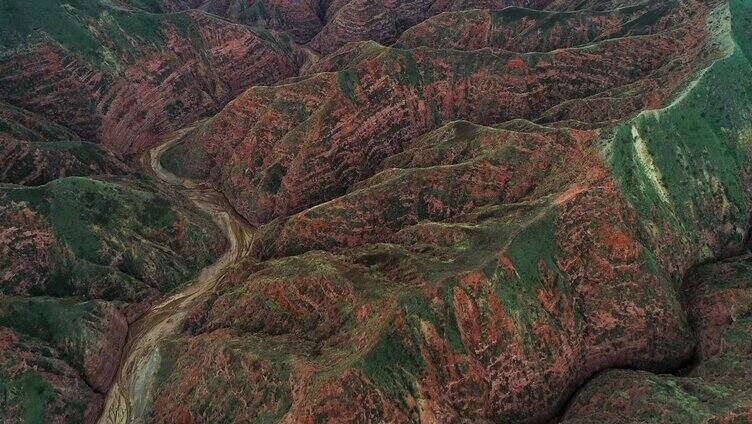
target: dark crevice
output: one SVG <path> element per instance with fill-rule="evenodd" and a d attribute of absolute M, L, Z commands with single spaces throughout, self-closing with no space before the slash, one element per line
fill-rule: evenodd
<path fill-rule="evenodd" d="M 668 375 L 676 377 L 686 377 L 700 365 L 701 359 L 699 352 L 699 329 L 690 319 L 689 324 L 692 330 L 694 342 L 691 354 L 676 366 L 660 372 L 646 368 L 625 366 L 609 367 L 595 372 L 580 382 L 567 398 L 561 405 L 558 411 L 548 422 L 553 423 L 561 422 L 578 394 L 593 380 L 605 373 L 616 370 L 629 371 L 641 371 L 650 372 L 657 375 Z M 734 248 L 729 249 L 721 255 L 709 260 L 699 262 L 688 269 L 683 276 L 681 284 L 677 294 L 683 310 L 688 315 L 689 309 L 689 278 L 697 267 L 723 262 L 731 259 L 750 255 L 749 244 L 750 236 L 752 232 L 752 226 L 750 226 L 743 243 L 744 248 L 740 249 Z M 752 217 L 749 222 L 752 224 Z"/>
<path fill-rule="evenodd" d="M 559 411 L 547 422 L 552 423 L 558 423 L 562 421 L 577 395 L 591 382 L 603 374 L 613 371 L 631 371 L 636 372 L 640 371 L 649 372 L 658 375 L 670 375 L 680 377 L 685 376 L 693 369 L 697 354 L 697 343 L 695 343 L 692 354 L 684 361 L 675 367 L 662 372 L 657 372 L 646 368 L 623 366 L 617 366 L 605 368 L 594 373 L 583 380 L 567 398 L 561 405 Z"/>
<path fill-rule="evenodd" d="M 322 28 L 327 25 L 327 19 L 326 17 L 329 5 L 330 5 L 328 0 L 318 0 L 315 6 L 317 17 Z"/>
<path fill-rule="evenodd" d="M 658 375 L 660 374 L 681 377 L 687 376 L 696 366 L 698 362 L 698 350 L 697 337 L 695 336 L 692 352 L 686 359 L 675 366 L 659 372 L 653 369 L 639 367 L 619 366 L 608 367 L 600 370 L 593 373 L 578 384 L 575 385 L 575 389 L 568 395 L 564 401 L 560 403 L 559 409 L 548 422 L 551 423 L 558 423 L 563 421 L 565 414 L 570 408 L 574 400 L 577 396 L 589 383 L 605 373 L 613 371 L 640 371 L 649 372 Z"/>

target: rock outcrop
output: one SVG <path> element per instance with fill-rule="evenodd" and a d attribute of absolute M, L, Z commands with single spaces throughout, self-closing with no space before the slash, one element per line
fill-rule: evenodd
<path fill-rule="evenodd" d="M 144 343 L 149 361 L 128 360 L 123 368 L 143 381 L 137 416 L 151 422 L 547 422 L 725 422 L 750 418 L 750 259 L 748 253 L 752 199 L 752 6 L 747 0 L 615 0 L 363 1 L 277 1 L 131 0 L 59 3 L 37 0 L 33 17 L 15 1 L 2 8 L 0 41 L 0 339 L 0 421 L 94 422 L 124 350 L 127 327 L 158 299 L 176 291 L 228 247 L 207 215 L 195 211 L 186 198 L 119 161 L 108 149 L 129 160 L 180 128 L 153 169 L 188 179 L 196 198 L 218 195 L 231 234 L 228 253 L 207 271 L 201 288 L 151 309 L 159 317 L 138 321 L 138 334 L 160 333 Z M 167 311 L 179 303 L 179 320 Z"/>
<path fill-rule="evenodd" d="M 295 1 L 283 0 L 163 0 L 156 1 L 132 0 L 115 0 L 116 3 L 157 13 L 167 13 L 191 10 L 199 10 L 228 19 L 233 22 L 255 27 L 262 27 L 270 30 L 283 31 L 290 35 L 294 40 L 300 43 L 308 42 L 312 38 L 320 31 L 324 22 L 322 18 L 325 11 L 325 2 L 318 0 Z"/>
<path fill-rule="evenodd" d="M 111 153 L 92 143 L 73 141 L 49 142 L 30 142 L 12 139 L 0 138 L 0 183 L 8 183 L 26 185 L 42 185 L 59 178 L 71 176 L 106 175 L 125 175 L 131 172 L 127 166 L 121 162 Z"/>
<path fill-rule="evenodd" d="M 428 48 L 406 50 L 386 47 L 370 42 L 351 45 L 320 61 L 307 71 L 309 75 L 275 87 L 254 87 L 237 98 L 207 124 L 206 134 L 190 147 L 202 153 L 180 153 L 186 157 L 200 157 L 191 176 L 202 172 L 226 193 L 237 210 L 253 223 L 264 223 L 274 218 L 287 216 L 344 194 L 350 186 L 375 174 L 385 159 L 400 152 L 407 142 L 449 121 L 463 119 L 487 126 L 516 118 L 535 119 L 540 123 L 577 120 L 585 126 L 614 121 L 646 108 L 658 107 L 690 73 L 697 70 L 714 51 L 703 42 L 705 15 L 697 12 L 668 34 L 612 38 L 590 45 L 539 53 L 520 54 L 487 49 L 467 52 Z"/>

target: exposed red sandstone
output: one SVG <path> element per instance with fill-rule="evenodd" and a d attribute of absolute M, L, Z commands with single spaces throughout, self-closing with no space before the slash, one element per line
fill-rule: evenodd
<path fill-rule="evenodd" d="M 150 11 L 159 12 L 177 12 L 195 9 L 225 18 L 233 22 L 255 27 L 261 27 L 274 30 L 283 31 L 289 34 L 297 41 L 302 43 L 310 40 L 314 35 L 320 31 L 323 24 L 321 17 L 325 6 L 321 0 L 309 0 L 301 1 L 279 0 L 262 1 L 252 0 L 161 0 L 157 2 L 146 3 L 141 0 L 118 0 L 118 2 L 131 7 L 140 7 Z"/>
<path fill-rule="evenodd" d="M 127 166 L 97 145 L 84 142 L 30 142 L 7 138 L 0 136 L 0 182 L 27 185 L 41 185 L 58 178 L 70 176 L 102 175 L 107 174 L 123 175 L 130 172 Z"/>
<path fill-rule="evenodd" d="M 668 422 L 711 422 L 716 423 L 747 422 L 752 416 L 752 394 L 748 382 L 752 376 L 749 365 L 752 360 L 752 350 L 749 343 L 752 338 L 752 327 L 749 316 L 752 311 L 752 287 L 750 279 L 750 256 L 745 256 L 703 265 L 689 271 L 684 284 L 684 301 L 698 341 L 693 361 L 675 375 L 658 375 L 642 371 L 620 370 L 604 372 L 595 377 L 573 399 L 563 415 L 562 423 L 611 422 L 639 422 L 657 419 Z"/>
<path fill-rule="evenodd" d="M 580 384 L 602 369 L 628 367 L 665 373 L 691 359 L 695 345 L 692 327 L 680 300 L 677 281 L 700 257 L 737 251 L 748 226 L 748 162 L 732 168 L 726 188 L 741 186 L 741 192 L 715 219 L 710 205 L 729 196 L 713 189 L 679 193 L 670 176 L 657 177 L 661 131 L 685 135 L 677 108 L 694 118 L 694 102 L 708 101 L 701 87 L 732 51 L 716 42 L 718 10 L 688 1 L 660 11 L 664 17 L 625 37 L 603 30 L 603 35 L 542 44 L 538 53 L 512 53 L 489 48 L 465 51 L 419 47 L 405 50 L 368 43 L 349 44 L 307 70 L 306 75 L 275 87 L 253 88 L 239 97 L 171 153 L 177 157 L 187 153 L 203 160 L 181 166 L 222 190 L 241 214 L 260 226 L 252 249 L 260 261 L 231 279 L 191 314 L 192 321 L 177 346 L 222 337 L 216 346 L 251 340 L 276 352 L 252 378 L 270 375 L 270 369 L 283 369 L 267 380 L 276 397 L 260 406 L 237 405 L 224 413 L 241 420 L 253 420 L 261 410 L 288 422 L 369 420 L 403 422 L 495 421 L 541 422 L 554 416 Z M 200 370 L 192 361 L 196 354 L 172 347 L 168 376 L 157 394 L 155 416 L 162 420 L 179 409 L 196 422 L 216 418 L 226 403 L 200 410 L 184 406 L 198 399 L 185 390 L 208 376 L 219 376 L 226 365 L 203 362 Z M 671 206 L 685 200 L 699 208 L 680 225 L 653 209 L 653 222 L 633 190 L 655 193 Z M 622 144 L 635 147 L 633 168 L 618 169 Z M 621 11 L 604 15 L 623 31 L 631 20 Z M 284 416 L 277 408 L 280 396 L 290 400 Z M 582 15 L 572 14 L 569 28 L 580 28 Z M 234 382 L 225 382 L 222 393 L 234 393 Z M 677 95 L 689 84 L 691 95 Z M 733 144 L 749 137 L 723 139 Z M 640 110 L 660 109 L 635 117 Z"/>
<path fill-rule="evenodd" d="M 276 217 L 289 215 L 343 194 L 353 184 L 371 176 L 386 157 L 400 152 L 406 142 L 448 121 L 463 118 L 483 125 L 518 118 L 595 123 L 616 120 L 640 109 L 654 107 L 699 64 L 706 53 L 700 25 L 685 25 L 667 34 L 602 41 L 585 51 L 575 48 L 537 54 L 519 54 L 486 50 L 467 52 L 431 49 L 400 50 L 369 43 L 354 44 L 322 60 L 307 71 L 311 75 L 277 87 L 255 87 L 233 101 L 209 123 L 198 147 L 211 162 L 195 163 L 226 194 L 237 210 L 253 223 L 264 223 Z M 704 20 L 700 13 L 691 22 Z"/>
<path fill-rule="evenodd" d="M 752 193 L 748 119 L 752 97 L 748 25 L 752 10 L 742 2 L 549 1 L 396 3 L 337 2 L 299 5 L 303 22 L 314 8 L 328 22 L 311 44 L 330 54 L 298 76 L 272 86 L 253 86 L 192 132 L 165 158 L 175 171 L 220 189 L 243 216 L 259 227 L 249 254 L 191 311 L 180 334 L 159 344 L 159 367 L 145 414 L 155 422 L 275 421 L 294 422 L 498 422 L 541 422 L 553 418 L 582 383 L 597 375 L 570 404 L 564 418 L 578 423 L 610 419 L 603 403 L 633 417 L 672 419 L 674 401 L 685 393 L 705 395 L 715 410 L 687 416 L 731 420 L 749 416 L 748 361 L 748 292 L 737 279 L 720 288 L 709 283 L 710 270 L 682 299 L 678 282 L 699 261 L 739 252 L 748 231 Z M 210 58 L 195 58 L 176 27 L 167 44 L 190 69 L 172 72 L 159 48 L 137 58 L 107 90 L 117 111 L 101 124 L 81 107 L 65 111 L 85 129 L 114 128 L 120 153 L 137 152 L 151 143 L 149 135 L 175 128 L 233 97 L 229 83 L 214 83 Z M 99 248 L 109 270 L 136 272 L 119 253 L 142 238 L 162 248 L 147 250 L 137 278 L 150 287 L 143 291 L 129 279 L 72 281 L 74 293 L 134 302 L 170 289 L 159 285 L 196 257 L 185 220 L 166 227 L 156 217 L 146 229 L 134 225 L 155 213 L 138 210 L 116 216 L 115 224 L 85 210 L 85 223 L 107 221 L 105 244 Z M 29 207 L 38 195 L 19 200 L 10 189 L 0 209 L 11 260 L 0 260 L 0 289 L 20 297 L 56 289 L 52 275 L 62 237 L 46 220 L 43 206 Z M 107 387 L 125 322 L 142 309 L 117 311 L 107 306 L 96 321 L 74 320 L 92 335 L 84 343 L 94 357 L 75 355 L 48 372 L 77 388 L 82 376 L 94 388 Z M 236 24 L 237 32 L 219 46 L 218 60 L 244 62 L 247 44 L 273 42 Z M 26 355 L 23 337 L 41 337 L 16 319 L 0 326 L 0 354 L 13 345 L 10 360 Z M 155 106 L 179 88 L 160 84 L 177 80 L 201 89 L 179 94 L 187 110 L 166 118 L 156 106 L 139 116 L 136 98 Z M 695 351 L 701 364 L 690 378 L 723 381 L 730 403 L 697 382 L 654 375 L 685 365 Z M 84 419 L 95 417 L 100 396 L 81 390 L 71 395 L 52 384 L 54 406 L 88 402 Z M 441 14 L 406 32 L 394 48 L 370 42 L 344 44 L 362 37 L 392 43 L 405 28 L 443 10 L 498 9 L 508 5 L 550 9 L 553 13 L 516 9 Z M 174 2 L 179 8 L 210 8 L 240 22 L 240 3 L 195 2 Z M 660 396 L 682 386 L 658 411 L 645 406 L 645 393 Z M 69 239 L 79 267 L 95 260 Z M 49 355 L 56 359 L 78 345 L 62 340 Z M 250 69 L 245 82 L 263 74 L 273 82 L 285 75 Z M 35 111 L 42 106 L 19 97 L 12 99 Z M 248 69 L 226 66 L 227 78 Z M 66 52 L 46 45 L 55 61 Z M 225 21 L 203 34 L 224 33 Z M 53 416 L 72 419 L 62 407 Z M 621 367 L 641 369 L 637 371 L 601 371 Z M 80 196 L 95 205 L 99 196 Z M 144 133 L 141 122 L 156 123 Z"/>
<path fill-rule="evenodd" d="M 161 46 L 137 41 L 123 57 L 111 58 L 115 63 L 92 64 L 52 40 L 42 41 L 26 49 L 0 57 L 0 97 L 44 116 L 89 141 L 98 141 L 120 155 L 135 154 L 154 144 L 159 134 L 183 126 L 217 110 L 251 84 L 268 84 L 295 74 L 298 64 L 291 46 L 285 46 L 283 41 L 263 37 L 244 26 L 232 24 L 200 12 L 187 12 L 178 18 L 191 34 L 190 38 L 169 19 L 159 23 L 163 39 Z M 112 43 L 107 31 L 96 34 L 105 46 Z"/>

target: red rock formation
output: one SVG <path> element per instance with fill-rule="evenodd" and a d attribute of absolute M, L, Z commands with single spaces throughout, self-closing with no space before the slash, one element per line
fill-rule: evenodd
<path fill-rule="evenodd" d="M 712 264 L 707 264 L 689 271 L 685 283 L 685 302 L 698 342 L 693 362 L 675 375 L 658 375 L 642 371 L 621 370 L 604 372 L 589 382 L 572 400 L 563 416 L 563 423 L 608 422 L 639 422 L 657 418 L 663 421 L 710 422 L 747 422 L 752 416 L 752 394 L 749 387 L 750 370 L 752 330 L 749 315 L 752 310 L 752 294 L 749 275 L 750 259 L 748 255 Z"/>
<path fill-rule="evenodd" d="M 42 422 L 49 416 L 60 422 L 80 421 L 88 424 L 96 422 L 102 403 L 102 396 L 94 392 L 87 386 L 74 369 L 58 358 L 58 354 L 34 339 L 25 337 L 5 327 L 0 327 L 0 375 L 8 391 L 0 416 L 6 421 L 13 422 L 23 415 L 24 419 Z M 24 402 L 29 402 L 38 407 L 24 410 L 15 406 Z"/>
<path fill-rule="evenodd" d="M 671 419 L 673 398 L 659 411 L 646 406 L 644 392 L 662 400 L 667 390 L 712 400 L 712 406 L 687 416 L 732 419 L 749 415 L 747 295 L 740 278 L 715 288 L 708 278 L 733 271 L 713 268 L 681 297 L 679 280 L 699 261 L 739 251 L 748 232 L 752 191 L 750 30 L 751 8 L 744 1 L 642 3 L 635 1 L 366 2 L 355 0 L 275 6 L 292 12 L 270 26 L 301 22 L 300 40 L 315 30 L 311 11 L 324 26 L 310 44 L 328 54 L 300 76 L 277 82 L 299 66 L 285 37 L 213 19 L 196 11 L 152 19 L 189 18 L 190 31 L 170 20 L 158 27 L 162 38 L 141 38 L 136 53 L 117 58 L 122 68 L 98 67 L 54 43 L 37 44 L 41 60 L 19 49 L 32 80 L 52 81 L 52 87 L 14 87 L 19 68 L 0 62 L 0 92 L 13 103 L 99 137 L 122 153 L 134 153 L 151 144 L 152 135 L 184 124 L 240 93 L 213 117 L 194 127 L 164 158 L 165 167 L 221 190 L 239 213 L 258 228 L 246 253 L 213 280 L 210 291 L 181 305 L 187 318 L 174 337 L 158 338 L 158 363 L 143 402 L 145 419 L 157 422 L 277 421 L 290 422 L 544 422 L 568 406 L 564 418 L 577 423 L 610 419 L 602 404 L 638 418 Z M 92 417 L 117 359 L 125 323 L 143 309 L 29 296 L 40 293 L 140 303 L 177 286 L 221 245 L 211 233 L 191 234 L 207 218 L 191 214 L 177 195 L 164 200 L 130 178 L 67 178 L 35 188 L 0 189 L 0 254 L 0 288 L 12 313 L 0 314 L 0 360 L 9 363 L 6 380 L 24 378 L 16 358 L 49 358 L 56 364 L 41 380 L 87 382 L 96 390 L 67 393 L 52 383 L 42 405 L 88 404 L 87 413 L 54 412 L 68 420 Z M 172 2 L 178 8 L 210 8 L 242 22 L 240 3 Z M 695 352 L 700 364 L 689 381 L 655 375 L 685 366 Z M 46 314 L 59 309 L 76 325 L 57 329 Z M 722 379 L 730 403 L 713 391 L 713 379 Z M 390 48 L 372 41 L 345 44 L 363 38 L 398 43 Z M 256 52 L 278 68 L 258 66 Z M 23 343 L 50 348 L 43 356 Z M 67 71 L 53 82 L 47 70 Z"/>
<path fill-rule="evenodd" d="M 277 0 L 266 1 L 246 0 L 165 0 L 145 4 L 142 0 L 120 0 L 116 2 L 128 6 L 137 7 L 156 12 L 176 12 L 194 9 L 201 10 L 227 19 L 233 22 L 255 27 L 261 27 L 285 32 L 289 34 L 298 42 L 304 43 L 310 40 L 316 33 L 320 31 L 323 23 L 320 16 L 322 12 L 322 1 L 314 0 L 301 1 Z"/>
<path fill-rule="evenodd" d="M 488 50 L 465 52 L 428 49 L 400 50 L 367 43 L 353 45 L 319 62 L 307 72 L 312 75 L 274 88 L 253 88 L 227 106 L 205 129 L 208 135 L 200 139 L 200 147 L 213 162 L 197 164 L 226 194 L 235 207 L 251 222 L 262 223 L 279 216 L 286 216 L 343 194 L 351 185 L 374 174 L 384 159 L 401 151 L 405 143 L 449 120 L 466 119 L 484 125 L 516 118 L 540 118 L 543 122 L 575 119 L 587 123 L 616 120 L 642 108 L 655 107 L 699 62 L 704 50 L 701 26 L 686 25 L 672 33 L 638 38 L 624 38 L 597 43 L 586 52 L 575 48 L 546 53 L 522 55 Z M 678 66 L 668 67 L 674 59 Z M 700 13 L 695 19 L 703 21 Z"/>
<path fill-rule="evenodd" d="M 735 123 L 749 112 L 746 96 L 716 97 L 729 91 L 724 80 L 749 75 L 743 49 L 731 47 L 747 14 L 723 4 L 716 9 L 693 3 L 676 3 L 669 9 L 628 16 L 666 16 L 639 27 L 633 36 L 617 36 L 632 20 L 621 11 L 603 14 L 619 28 L 590 39 L 574 31 L 573 40 L 533 41 L 543 52 L 518 54 L 488 48 L 466 51 L 422 47 L 406 50 L 369 43 L 351 44 L 322 59 L 302 76 L 277 87 L 254 88 L 241 95 L 171 154 L 202 159 L 185 167 L 222 190 L 242 214 L 260 226 L 252 250 L 261 261 L 240 273 L 191 314 L 192 322 L 177 345 L 201 343 L 221 333 L 225 344 L 250 340 L 275 352 L 250 380 L 266 377 L 272 393 L 279 393 L 281 380 L 290 381 L 285 422 L 352 421 L 434 422 L 473 421 L 542 422 L 556 415 L 579 385 L 603 369 L 625 367 L 661 372 L 675 369 L 691 358 L 695 341 L 675 281 L 704 254 L 734 251 L 748 228 L 748 125 Z M 155 418 L 199 400 L 187 388 L 205 376 L 220 375 L 227 365 L 203 362 L 200 371 L 192 360 L 195 354 L 182 350 L 169 360 L 170 375 L 157 394 Z M 699 132 L 687 120 L 713 128 L 702 135 L 719 153 L 721 169 L 706 169 L 706 146 L 690 135 Z M 183 411 L 199 421 L 218 417 L 225 400 L 218 406 Z M 231 416 L 254 420 L 259 408 L 235 403 Z M 217 378 L 223 394 L 239 397 L 235 382 Z M 567 28 L 580 28 L 583 15 L 571 14 Z M 542 28 L 550 14 L 537 14 L 540 20 L 522 28 Z M 710 204 L 726 204 L 721 214 L 713 214 Z M 271 378 L 268 369 L 285 369 Z"/>
<path fill-rule="evenodd" d="M 0 182 L 27 185 L 41 185 L 58 178 L 69 176 L 79 176 L 112 174 L 123 175 L 129 172 L 128 167 L 97 145 L 84 142 L 39 142 L 35 143 L 0 137 Z"/>
<path fill-rule="evenodd" d="M 488 10 L 476 9 L 445 13 L 431 18 L 405 31 L 397 42 L 398 46 L 412 48 L 422 46 L 434 48 L 448 48 L 462 50 L 473 50 L 483 48 L 494 48 L 520 52 L 540 52 L 585 45 L 619 37 L 648 35 L 670 30 L 681 24 L 695 11 L 699 4 L 692 0 L 683 0 L 652 4 L 645 7 L 625 7 L 617 10 L 601 11 L 583 8 L 579 10 L 557 10 L 543 11 L 525 8 L 511 7 L 500 10 Z"/>
<path fill-rule="evenodd" d="M 172 18 L 162 19 L 156 22 L 161 39 L 156 46 L 136 38 L 130 50 L 121 57 L 113 57 L 95 65 L 55 42 L 48 40 L 0 58 L 0 96 L 12 103 L 36 112 L 73 131 L 79 136 L 92 141 L 98 141 L 121 155 L 138 153 L 154 143 L 159 134 L 179 127 L 217 110 L 251 84 L 268 84 L 295 74 L 298 65 L 290 46 L 284 46 L 282 42 L 256 33 L 246 27 L 235 25 L 199 12 L 191 12 Z M 112 44 L 112 35 L 105 30 L 95 33 L 104 47 Z"/>
<path fill-rule="evenodd" d="M 0 366 L 0 381 L 9 394 L 0 399 L 0 418 L 12 422 L 18 415 L 35 422 L 94 422 L 101 412 L 103 394 L 107 392 L 120 362 L 129 324 L 155 299 L 183 284 L 217 256 L 224 246 L 221 236 L 208 218 L 185 208 L 185 200 L 170 194 L 171 203 L 132 178 L 78 178 L 57 179 L 39 187 L 4 185 L 0 191 Z"/>

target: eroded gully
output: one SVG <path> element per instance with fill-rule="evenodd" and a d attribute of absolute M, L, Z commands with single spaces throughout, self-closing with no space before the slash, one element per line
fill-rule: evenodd
<path fill-rule="evenodd" d="M 205 268 L 181 290 L 152 307 L 144 316 L 130 326 L 121 361 L 110 390 L 106 395 L 104 408 L 99 420 L 99 424 L 140 423 L 146 420 L 150 402 L 153 398 L 153 383 L 161 360 L 160 343 L 178 333 L 190 309 L 211 293 L 227 274 L 230 269 L 248 254 L 253 229 L 229 204 L 223 194 L 209 188 L 202 187 L 185 178 L 181 178 L 164 169 L 159 162 L 162 154 L 186 135 L 192 128 L 190 127 L 163 137 L 160 144 L 145 153 L 141 160 L 142 167 L 160 183 L 182 192 L 200 209 L 210 214 L 229 242 L 227 251 L 214 263 Z"/>

